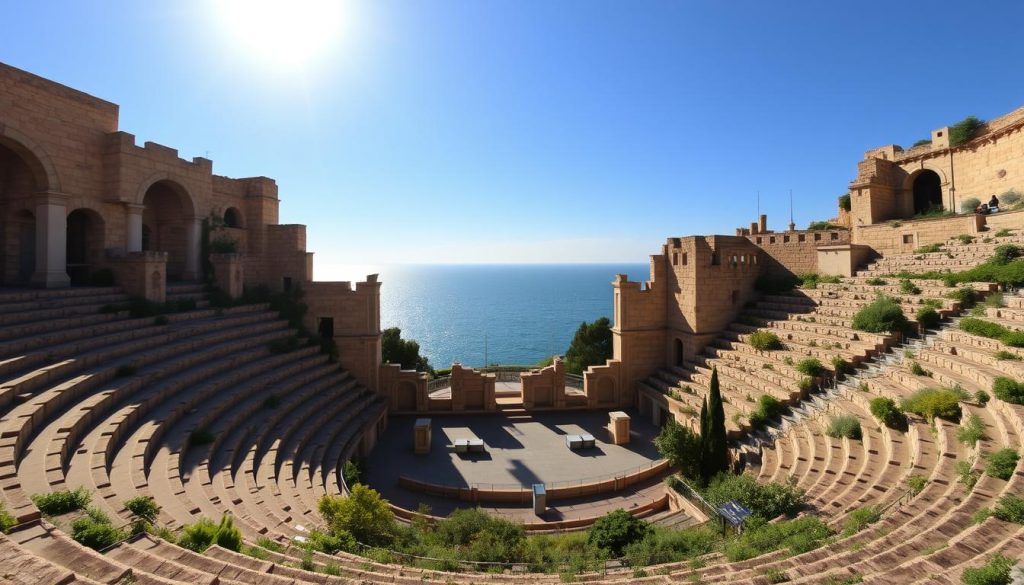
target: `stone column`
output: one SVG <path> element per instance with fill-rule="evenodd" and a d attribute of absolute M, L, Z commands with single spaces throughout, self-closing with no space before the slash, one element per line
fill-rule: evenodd
<path fill-rule="evenodd" d="M 141 252 L 143 245 L 143 212 L 146 206 L 135 204 L 126 204 L 127 220 L 127 252 Z"/>
<path fill-rule="evenodd" d="M 70 279 L 66 271 L 67 202 L 69 196 L 59 193 L 47 192 L 40 195 L 36 200 L 35 216 L 36 222 L 36 268 L 31 280 L 34 286 L 45 288 L 66 287 L 70 285 Z"/>
<path fill-rule="evenodd" d="M 197 217 L 193 217 L 184 219 L 186 240 L 185 265 L 183 276 L 184 280 L 197 281 L 200 277 L 200 262 L 201 240 L 202 233 L 201 224 L 201 219 Z"/>

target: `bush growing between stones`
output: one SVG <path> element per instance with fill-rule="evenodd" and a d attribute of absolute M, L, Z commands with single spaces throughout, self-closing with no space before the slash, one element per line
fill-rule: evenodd
<path fill-rule="evenodd" d="M 989 402 L 991 397 L 986 391 L 982 390 L 977 390 L 974 395 L 975 401 L 983 406 Z"/>
<path fill-rule="evenodd" d="M 895 332 L 904 332 L 908 326 L 908 322 L 899 303 L 890 297 L 880 296 L 876 300 L 860 309 L 855 315 L 852 322 L 853 328 L 862 331 L 874 333 Z"/>
<path fill-rule="evenodd" d="M 806 358 L 796 364 L 796 370 L 802 374 L 812 377 L 819 377 L 824 371 L 824 367 L 821 362 L 821 361 L 816 358 Z"/>
<path fill-rule="evenodd" d="M 927 484 L 928 480 L 924 475 L 914 475 L 909 477 L 906 482 L 912 493 L 915 495 L 919 494 Z"/>
<path fill-rule="evenodd" d="M 849 415 L 840 415 L 831 418 L 825 434 L 833 438 L 845 438 L 853 440 L 860 440 L 862 437 L 862 431 L 860 423 L 856 417 Z"/>
<path fill-rule="evenodd" d="M 1015 353 L 1003 350 L 1001 350 L 994 353 L 993 356 L 996 360 L 1005 361 L 1005 360 L 1014 361 L 1021 361 L 1022 357 Z"/>
<path fill-rule="evenodd" d="M 793 555 L 804 553 L 814 549 L 822 544 L 832 535 L 832 531 L 819 519 L 809 516 L 777 523 L 749 522 L 745 532 L 739 537 L 727 544 L 725 548 L 725 555 L 731 563 L 749 559 L 780 548 L 788 548 Z"/>
<path fill-rule="evenodd" d="M 978 132 L 984 125 L 984 121 L 974 116 L 967 116 L 964 119 L 949 127 L 949 141 L 950 147 L 955 147 L 969 141 L 975 137 Z"/>
<path fill-rule="evenodd" d="M 874 277 L 866 280 L 865 283 L 871 286 L 884 286 L 888 284 L 886 280 L 879 277 Z"/>
<path fill-rule="evenodd" d="M 840 356 L 834 356 L 831 361 L 835 375 L 840 378 L 853 370 L 852 364 Z"/>
<path fill-rule="evenodd" d="M 968 234 L 961 234 L 956 237 L 962 245 L 968 245 L 974 242 L 975 237 Z"/>
<path fill-rule="evenodd" d="M 749 420 L 752 427 L 758 428 L 764 425 L 782 411 L 784 407 L 781 401 L 770 395 L 765 394 L 760 396 L 758 400 L 757 407 L 749 414 Z"/>
<path fill-rule="evenodd" d="M 1006 377 L 997 377 L 993 384 L 993 392 L 998 399 L 1014 404 L 1024 404 L 1024 384 Z"/>
<path fill-rule="evenodd" d="M 976 303 L 975 290 L 968 287 L 962 287 L 946 293 L 945 297 L 958 302 L 961 309 L 971 309 Z"/>
<path fill-rule="evenodd" d="M 242 539 L 240 531 L 233 524 L 233 519 L 229 514 L 225 514 L 217 524 L 205 517 L 201 517 L 194 523 L 187 525 L 183 528 L 182 535 L 178 541 L 179 546 L 201 553 L 214 544 L 235 552 L 240 552 Z"/>
<path fill-rule="evenodd" d="M 761 351 L 779 350 L 783 348 L 783 344 L 777 335 L 771 331 L 758 330 L 751 334 L 748 341 L 751 346 Z"/>
<path fill-rule="evenodd" d="M 972 414 L 963 422 L 958 432 L 958 440 L 963 444 L 972 447 L 980 440 L 986 437 L 984 423 L 978 415 Z"/>
<path fill-rule="evenodd" d="M 871 400 L 869 406 L 871 414 L 886 426 L 895 429 L 905 429 L 907 424 L 905 415 L 893 399 L 886 397 L 878 397 Z"/>
<path fill-rule="evenodd" d="M 71 535 L 74 540 L 84 546 L 97 550 L 102 550 L 129 537 L 127 531 L 114 527 L 111 523 L 109 517 L 97 508 L 89 507 L 85 515 L 73 521 L 71 525 Z"/>
<path fill-rule="evenodd" d="M 980 474 L 972 468 L 972 464 L 967 461 L 958 461 L 954 467 L 958 477 L 958 481 L 964 485 L 968 491 L 972 490 L 980 477 Z"/>
<path fill-rule="evenodd" d="M 382 498 L 378 492 L 367 486 L 358 483 L 352 486 L 349 497 L 325 495 L 318 501 L 318 510 L 331 529 L 332 534 L 349 533 L 359 542 L 372 546 L 384 546 L 390 544 L 394 538 L 395 528 L 394 518 L 386 500 Z"/>
<path fill-rule="evenodd" d="M 0 503 L 0 533 L 7 533 L 11 528 L 17 524 L 16 518 L 7 511 L 2 501 Z"/>
<path fill-rule="evenodd" d="M 1024 499 L 1013 494 L 1007 494 L 1002 497 L 993 511 L 993 515 L 997 518 L 1004 521 L 1024 524 Z"/>
<path fill-rule="evenodd" d="M 839 208 L 848 212 L 852 210 L 852 200 L 850 194 L 845 194 L 840 196 L 838 202 Z"/>
<path fill-rule="evenodd" d="M 963 570 L 961 579 L 962 585 L 1008 585 L 1012 582 L 1011 575 L 1012 568 L 1015 564 L 1013 560 L 1001 554 L 997 553 L 991 556 L 982 567 L 974 568 L 968 567 Z"/>
<path fill-rule="evenodd" d="M 668 459 L 671 465 L 680 469 L 681 473 L 688 478 L 695 479 L 700 476 L 700 459 L 701 437 L 690 429 L 678 423 L 674 417 L 670 417 L 654 441 L 655 445 L 662 457 Z"/>
<path fill-rule="evenodd" d="M 721 537 L 716 531 L 707 526 L 684 530 L 667 529 L 652 524 L 647 535 L 643 540 L 624 546 L 623 553 L 630 567 L 638 567 L 675 562 L 713 552 Z"/>
<path fill-rule="evenodd" d="M 867 526 L 878 521 L 881 517 L 881 510 L 876 506 L 866 506 L 852 511 L 848 514 L 846 524 L 842 534 L 843 537 L 847 537 L 857 533 Z"/>
<path fill-rule="evenodd" d="M 33 502 L 43 515 L 48 516 L 55 516 L 85 508 L 91 502 L 91 495 L 83 486 L 71 491 L 65 490 L 42 494 L 36 494 L 31 497 Z"/>
<path fill-rule="evenodd" d="M 991 260 L 993 263 L 1005 265 L 1016 259 L 1024 254 L 1024 249 L 1017 245 L 1013 244 L 1003 244 L 998 246 L 994 250 L 994 254 Z"/>
<path fill-rule="evenodd" d="M 901 406 L 905 412 L 910 412 L 920 415 L 930 422 L 936 417 L 952 420 L 959 419 L 961 412 L 959 401 L 968 398 L 965 391 L 957 389 L 936 387 L 922 389 L 915 392 L 910 396 L 904 399 Z"/>
<path fill-rule="evenodd" d="M 925 369 L 916 361 L 911 361 L 910 364 L 909 369 L 914 375 L 919 376 L 931 376 L 931 372 Z"/>
<path fill-rule="evenodd" d="M 1016 451 L 1010 448 L 1003 448 L 989 455 L 986 467 L 986 473 L 991 476 L 1004 480 L 1009 480 L 1013 475 L 1020 457 Z"/>
<path fill-rule="evenodd" d="M 943 251 L 943 244 L 935 243 L 915 248 L 914 253 L 918 254 L 937 253 Z"/>
<path fill-rule="evenodd" d="M 962 213 L 974 213 L 975 211 L 981 203 L 980 199 L 973 197 L 969 197 L 962 200 L 960 207 Z"/>
<path fill-rule="evenodd" d="M 902 279 L 900 283 L 900 291 L 905 294 L 920 294 L 921 289 L 914 284 L 911 280 L 907 279 Z"/>
<path fill-rule="evenodd" d="M 937 328 L 941 321 L 941 316 L 934 308 L 926 306 L 918 310 L 915 315 L 915 320 L 917 321 L 921 328 L 926 330 Z"/>

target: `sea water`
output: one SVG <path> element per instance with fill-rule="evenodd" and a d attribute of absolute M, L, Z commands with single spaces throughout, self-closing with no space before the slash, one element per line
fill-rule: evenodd
<path fill-rule="evenodd" d="M 500 265 L 414 265 L 378 267 L 381 283 L 381 327 L 400 327 L 403 338 L 416 340 L 434 368 L 446 368 L 456 361 L 475 368 L 487 364 L 512 364 L 531 365 L 551 355 L 564 354 L 581 322 L 613 316 L 613 280 L 616 274 L 627 274 L 631 280 L 645 281 L 648 277 L 648 264 Z"/>

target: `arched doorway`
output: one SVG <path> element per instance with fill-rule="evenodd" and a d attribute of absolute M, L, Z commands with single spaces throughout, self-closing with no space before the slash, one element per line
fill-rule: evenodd
<path fill-rule="evenodd" d="M 224 223 L 226 227 L 233 228 L 243 228 L 240 211 L 233 207 L 228 207 L 224 213 Z"/>
<path fill-rule="evenodd" d="M 677 338 L 674 341 L 674 365 L 681 368 L 684 364 L 684 357 L 683 344 L 681 340 Z"/>
<path fill-rule="evenodd" d="M 91 273 L 101 264 L 104 247 L 104 223 L 102 217 L 93 210 L 85 209 L 76 209 L 67 216 L 67 229 L 66 248 L 67 272 L 72 285 L 88 285 L 91 281 Z"/>
<path fill-rule="evenodd" d="M 168 281 L 184 279 L 186 275 L 189 229 L 188 222 L 192 221 L 192 207 L 190 198 L 182 187 L 171 181 L 163 180 L 155 183 L 148 188 L 143 199 L 144 210 L 143 215 L 142 242 L 144 251 L 159 251 L 168 253 L 166 272 Z"/>
<path fill-rule="evenodd" d="M 922 171 L 914 178 L 912 190 L 913 194 L 914 214 L 922 213 L 931 210 L 943 208 L 941 179 L 937 173 L 927 169 Z"/>
<path fill-rule="evenodd" d="M 32 210 L 34 205 L 31 199 L 40 187 L 39 183 L 27 161 L 13 149 L 0 143 L 0 283 L 7 285 L 26 285 L 30 283 L 36 265 L 36 219 Z"/>

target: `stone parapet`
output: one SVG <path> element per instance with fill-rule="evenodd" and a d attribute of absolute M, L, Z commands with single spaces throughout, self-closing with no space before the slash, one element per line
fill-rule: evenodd
<path fill-rule="evenodd" d="M 167 252 L 144 251 L 127 253 L 122 255 L 112 255 L 107 258 L 109 267 L 114 274 L 116 284 L 128 295 L 142 297 L 150 301 L 163 304 L 166 300 L 166 276 Z"/>

